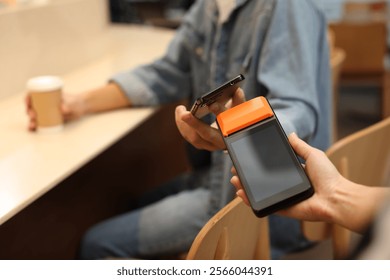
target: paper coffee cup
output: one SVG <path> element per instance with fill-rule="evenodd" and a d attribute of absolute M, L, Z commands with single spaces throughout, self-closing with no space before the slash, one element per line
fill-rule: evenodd
<path fill-rule="evenodd" d="M 37 118 L 37 132 L 55 132 L 60 131 L 63 127 L 63 116 L 61 110 L 61 103 L 63 82 L 59 77 L 53 76 L 40 76 L 29 79 L 27 83 L 27 90 L 31 97 L 32 107 L 36 114 Z"/>

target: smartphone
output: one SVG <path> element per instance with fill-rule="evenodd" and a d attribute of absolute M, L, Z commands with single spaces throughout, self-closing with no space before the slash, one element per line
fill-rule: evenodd
<path fill-rule="evenodd" d="M 205 116 L 210 113 L 208 106 L 216 102 L 220 103 L 224 107 L 234 94 L 236 90 L 239 86 L 240 82 L 246 78 L 241 74 L 236 77 L 228 81 L 222 85 L 208 93 L 205 94 L 197 99 L 194 103 L 191 109 L 191 113 L 199 119 Z"/>
<path fill-rule="evenodd" d="M 262 96 L 259 104 L 249 101 L 241 104 L 218 115 L 217 120 L 218 125 L 224 129 L 224 139 L 228 152 L 247 195 L 253 212 L 259 217 L 263 217 L 308 198 L 313 194 L 314 190 L 297 156 L 292 148 L 284 131 L 267 100 Z M 234 109 L 233 114 L 229 115 L 229 111 Z M 226 125 L 230 130 L 226 133 Z"/>

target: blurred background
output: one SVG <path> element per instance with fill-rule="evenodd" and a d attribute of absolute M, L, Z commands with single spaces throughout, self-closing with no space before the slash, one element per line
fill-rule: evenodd
<path fill-rule="evenodd" d="M 341 58 L 336 50 L 336 77 L 334 77 L 336 96 L 335 95 L 336 125 L 337 139 L 379 120 L 388 113 L 389 96 L 386 92 L 388 61 L 388 47 L 390 43 L 389 28 L 389 1 L 365 0 L 312 0 L 323 10 L 328 20 L 333 39 L 332 43 L 335 48 L 344 52 Z M 111 24 L 134 24 L 149 25 L 173 29 L 177 28 L 183 15 L 195 0 L 95 0 L 107 3 L 108 17 Z M 0 0 L 0 14 L 40 6 L 65 2 L 65 0 Z"/>
<path fill-rule="evenodd" d="M 130 64 L 144 63 L 162 53 L 185 13 L 196 0 L 0 0 L 0 111 L 3 115 L 0 121 L 3 135 L 13 134 L 12 139 L 1 143 L 0 166 L 4 169 L 2 180 L 5 192 L 1 195 L 6 198 L 8 169 L 17 172 L 25 162 L 23 145 L 38 140 L 27 133 L 22 96 L 27 78 L 43 74 L 64 75 L 70 85 L 78 85 L 70 90 L 80 91 L 99 82 L 106 82 L 105 78 L 115 72 L 128 68 Z M 14 250 L 4 251 L 0 258 L 73 258 L 80 235 L 89 225 L 108 216 L 127 210 L 128 197 L 140 196 L 140 190 L 129 190 L 126 182 L 129 166 L 140 169 L 136 183 L 150 188 L 186 169 L 184 152 L 175 154 L 175 159 L 169 152 L 172 148 L 176 150 L 183 142 L 174 124 L 172 111 L 174 107 L 158 113 L 123 138 L 118 137 L 115 144 L 70 176 L 50 192 L 0 227 L 0 240 L 3 240 L 2 249 L 6 245 Z M 362 0 L 310 0 L 316 2 L 327 18 L 333 88 L 334 110 L 333 121 L 335 141 L 390 116 L 390 76 L 388 59 L 390 40 L 390 1 Z M 26 228 L 31 236 L 14 238 L 15 228 Z M 124 170 L 105 172 L 107 166 L 125 166 Z M 153 139 L 147 131 L 158 128 L 159 139 Z M 109 183 L 123 192 L 114 193 L 104 187 Z M 100 202 L 112 195 L 112 205 Z M 19 155 L 23 155 L 23 164 L 12 160 Z M 78 125 L 70 125 L 68 132 L 86 123 L 81 121 Z M 163 163 L 167 161 L 172 165 L 173 160 L 177 161 L 175 169 Z M 64 197 L 72 201 L 73 211 L 69 211 L 68 201 Z M 41 210 L 61 208 L 59 213 Z M 85 196 L 89 201 L 89 208 L 85 209 Z M 57 250 L 51 248 L 61 243 L 63 247 Z M 18 172 L 15 181 L 10 183 L 20 182 Z M 36 228 L 41 228 L 44 234 L 38 233 Z M 103 210 L 103 206 L 116 209 Z M 37 226 L 37 221 L 41 221 L 42 227 Z M 85 195 L 84 200 L 80 193 L 80 189 Z M 33 247 L 41 243 L 48 244 Z"/>

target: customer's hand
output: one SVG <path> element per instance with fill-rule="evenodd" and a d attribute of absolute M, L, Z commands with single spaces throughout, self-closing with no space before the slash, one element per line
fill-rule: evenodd
<path fill-rule="evenodd" d="M 85 105 L 83 99 L 83 94 L 79 95 L 63 94 L 61 108 L 62 113 L 65 121 L 67 121 L 79 118 L 86 113 Z M 25 99 L 26 110 L 29 120 L 28 129 L 31 131 L 35 131 L 37 127 L 36 114 L 32 107 L 31 97 L 28 93 Z"/>
<path fill-rule="evenodd" d="M 333 209 L 330 209 L 331 202 L 337 187 L 348 185 L 346 178 L 342 177 L 335 167 L 323 152 L 312 147 L 302 140 L 294 133 L 289 136 L 290 143 L 297 154 L 305 160 L 305 170 L 315 190 L 315 192 L 313 196 L 289 208 L 279 211 L 279 214 L 303 220 L 318 221 L 330 221 L 330 214 Z M 240 181 L 234 169 L 232 169 L 233 176 L 230 182 L 237 188 L 237 195 L 241 197 L 245 203 L 249 205 L 248 199 L 243 189 Z M 261 187 L 261 181 L 259 181 L 259 187 Z"/>
<path fill-rule="evenodd" d="M 226 148 L 221 134 L 219 130 L 217 129 L 215 124 L 209 125 L 200 120 L 191 114 L 184 106 L 181 105 L 176 108 L 175 115 L 176 123 L 179 130 L 182 136 L 190 143 L 197 148 L 212 151 L 224 149 Z M 214 103 L 210 105 L 209 109 L 216 115 L 224 111 L 228 108 L 233 107 L 245 101 L 245 97 L 243 92 L 239 87 L 236 91 L 231 101 L 224 107 L 217 103 Z"/>

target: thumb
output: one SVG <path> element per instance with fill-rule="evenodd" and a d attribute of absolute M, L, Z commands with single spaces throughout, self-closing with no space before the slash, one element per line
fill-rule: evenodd
<path fill-rule="evenodd" d="M 290 143 L 297 155 L 301 157 L 306 161 L 308 158 L 310 153 L 313 148 L 308 144 L 304 141 L 299 138 L 295 132 L 292 132 L 288 137 Z"/>
<path fill-rule="evenodd" d="M 234 94 L 232 98 L 232 107 L 233 107 L 245 102 L 246 100 L 244 92 L 241 88 L 237 88 L 237 89 Z"/>
<path fill-rule="evenodd" d="M 209 108 L 211 112 L 217 116 L 219 114 L 226 110 L 226 108 L 224 106 L 217 102 L 212 103 L 214 104 L 209 105 Z"/>
<path fill-rule="evenodd" d="M 62 103 L 61 106 L 61 110 L 64 115 L 69 115 L 71 114 L 71 110 L 69 106 L 66 104 Z"/>

